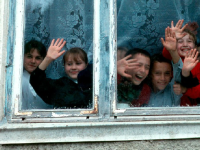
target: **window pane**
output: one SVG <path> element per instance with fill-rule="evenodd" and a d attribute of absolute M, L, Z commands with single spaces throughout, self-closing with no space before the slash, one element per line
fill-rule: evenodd
<path fill-rule="evenodd" d="M 197 43 L 195 43 L 195 39 L 192 35 L 184 36 L 188 49 L 194 48 L 194 45 L 198 43 L 200 36 L 197 32 L 198 24 L 200 24 L 200 18 L 199 14 L 200 2 L 196 0 L 194 1 L 177 1 L 175 2 L 171 0 L 167 1 L 156 1 L 150 0 L 146 1 L 134 0 L 117 0 L 117 23 L 118 59 L 123 58 L 128 50 L 138 48 L 147 51 L 152 56 L 157 53 L 162 54 L 163 46 L 160 39 L 163 37 L 165 41 L 165 29 L 167 26 L 171 26 L 171 21 L 174 21 L 174 27 L 179 19 L 184 19 L 183 26 L 187 23 L 189 24 L 188 29 L 192 30 L 192 34 L 196 35 L 197 39 Z M 152 64 L 151 66 L 152 70 L 147 66 L 150 65 L 149 59 L 146 54 L 139 55 L 139 54 L 132 57 L 136 58 L 138 63 L 137 69 L 130 69 L 125 71 L 131 76 L 131 80 L 126 78 L 122 78 L 118 76 L 118 81 L 122 83 L 118 85 L 118 106 L 123 108 L 138 107 L 161 107 L 184 106 L 196 106 L 200 105 L 200 101 L 199 100 L 200 96 L 197 91 L 199 91 L 199 80 L 198 73 L 200 69 L 198 69 L 199 65 L 197 64 L 193 70 L 191 71 L 193 76 L 196 77 L 192 82 L 186 93 L 182 95 L 174 94 L 173 90 L 174 80 L 180 84 L 181 80 L 180 74 L 181 70 L 181 63 L 177 66 L 173 66 L 174 71 L 173 74 L 170 63 L 165 62 L 159 62 L 157 59 L 154 64 L 155 57 L 151 60 Z M 177 41 L 177 46 L 178 54 L 182 57 L 178 47 L 179 43 Z M 188 44 L 192 38 L 193 47 Z M 162 56 L 156 56 L 163 60 Z M 176 78 L 171 79 L 172 75 Z M 167 58 L 166 54 L 163 55 Z M 160 78 L 163 77 L 164 81 Z M 132 54 L 129 50 L 129 54 Z"/>
<path fill-rule="evenodd" d="M 59 0 L 39 1 L 25 0 L 25 44 L 32 40 L 36 40 L 41 42 L 48 49 L 51 43 L 51 40 L 54 39 L 63 38 L 66 42 L 65 46 L 61 49 L 67 51 L 74 47 L 78 47 L 82 49 L 87 53 L 88 59 L 88 63 L 92 64 L 93 52 L 93 45 L 92 47 L 93 39 L 93 1 L 89 1 Z M 49 81 L 53 84 L 46 84 L 50 86 L 56 85 L 60 87 L 55 87 L 55 90 L 62 90 L 59 94 L 59 92 L 52 93 L 51 91 L 46 97 L 53 97 L 57 98 L 56 102 L 48 102 L 54 105 L 49 105 L 45 103 L 41 100 L 36 100 L 37 94 L 28 83 L 29 77 L 30 75 L 24 67 L 23 76 L 22 87 L 23 85 L 22 96 L 22 109 L 40 109 L 63 108 L 91 108 L 92 98 L 87 102 L 82 101 L 81 96 L 85 100 L 85 95 L 89 95 L 89 97 L 92 97 L 92 65 L 90 67 L 87 71 L 86 75 L 82 75 L 80 79 L 79 84 L 81 88 L 77 88 L 79 89 L 76 94 L 77 87 L 76 80 L 77 74 L 74 81 L 70 80 L 73 78 L 68 72 L 68 77 L 65 71 L 63 56 L 61 56 L 50 64 L 46 70 L 46 77 L 54 80 L 54 81 Z M 40 64 L 39 57 L 37 51 L 34 55 L 34 51 L 30 51 L 31 55 L 24 55 L 24 60 L 25 58 L 29 59 L 36 58 L 36 63 L 31 67 L 35 67 Z M 74 55 L 74 59 L 72 60 L 75 66 L 79 66 L 79 57 Z M 75 74 L 83 69 L 88 65 L 83 61 L 85 63 L 84 67 L 76 69 L 74 73 Z M 65 78 L 69 83 L 70 88 L 64 82 Z M 68 98 L 73 103 L 68 105 Z M 63 80 L 55 81 L 64 77 L 65 77 Z M 63 91 L 63 87 L 68 89 Z M 75 102 L 73 101 L 77 101 L 77 107 Z M 24 61 L 24 66 L 27 64 Z M 69 96 L 65 93 L 67 91 Z M 62 83 L 56 83 L 61 81 Z M 65 84 L 64 86 L 59 84 Z M 67 78 L 70 76 L 71 79 Z M 35 98 L 34 100 L 31 98 Z"/>

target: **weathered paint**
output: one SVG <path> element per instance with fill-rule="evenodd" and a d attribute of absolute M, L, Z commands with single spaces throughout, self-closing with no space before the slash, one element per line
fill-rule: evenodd
<path fill-rule="evenodd" d="M 5 97 L 5 75 L 6 57 L 7 52 L 6 50 L 6 46 L 8 30 L 8 8 L 9 1 L 1 0 L 3 1 L 0 1 L 0 33 L 0 80 L 1 78 L 0 85 L 0 121 L 5 115 L 5 111 L 4 107 L 5 105 L 5 101 L 3 100 Z"/>
<path fill-rule="evenodd" d="M 0 114 L 5 119 L 0 122 L 0 144 L 33 143 L 49 143 L 62 142 L 117 141 L 138 140 L 161 139 L 172 139 L 195 138 L 200 138 L 200 115 L 199 108 L 148 108 L 116 109 L 116 22 L 116 0 L 105 1 L 95 0 L 94 5 L 95 14 L 94 21 L 94 93 L 94 108 L 90 110 L 85 110 L 81 109 L 77 110 L 63 110 L 59 109 L 55 110 L 42 110 L 20 111 L 18 107 L 21 94 L 20 88 L 21 84 L 23 44 L 23 21 L 24 23 L 23 12 L 24 0 L 10 0 L 10 7 L 7 6 L 7 12 L 10 9 L 9 32 L 8 39 L 6 33 L 0 34 L 1 38 L 8 40 L 7 45 L 7 62 L 6 77 L 7 81 L 6 86 L 6 96 L 0 100 L 4 103 L 4 100 L 8 100 L 6 110 L 6 114 Z M 0 52 L 5 49 L 0 40 Z M 1 5 L 6 6 L 5 0 L 1 1 Z M 0 62 L 1 67 L 5 67 L 1 60 Z M 6 25 L 6 20 L 3 20 L 3 24 Z M 18 16 L 16 21 L 14 14 Z M 15 5 L 16 9 L 17 13 L 15 13 Z M 3 75 L 5 80 L 5 74 Z"/>
<path fill-rule="evenodd" d="M 64 142 L 87 142 L 91 141 L 95 142 L 100 141 L 118 141 L 141 140 L 147 140 L 152 139 L 150 140 L 161 139 L 172 139 L 195 138 L 200 138 L 200 122 L 187 122 L 189 121 L 181 122 L 168 122 L 164 121 L 162 122 L 131 122 L 127 123 L 125 122 L 113 123 L 115 122 L 107 123 L 103 122 L 95 123 L 94 122 L 88 123 L 53 123 L 55 124 L 49 123 L 43 123 L 21 124 L 5 124 L 1 126 L 0 141 L 1 144 L 5 144 L 10 143 L 8 144 L 25 143 L 52 143 L 59 142 L 57 143 Z M 188 131 L 188 126 L 191 128 Z"/>

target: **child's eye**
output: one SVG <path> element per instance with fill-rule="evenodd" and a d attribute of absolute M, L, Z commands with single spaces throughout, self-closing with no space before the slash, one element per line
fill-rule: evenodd
<path fill-rule="evenodd" d="M 168 72 L 166 73 L 164 74 L 168 76 L 170 75 L 170 72 Z"/>
<path fill-rule="evenodd" d="M 151 68 L 149 66 L 145 66 L 145 69 L 148 70 Z"/>
<path fill-rule="evenodd" d="M 71 63 L 67 63 L 68 67 L 69 66 L 73 65 Z"/>
<path fill-rule="evenodd" d="M 41 60 L 43 58 L 41 57 L 36 57 L 37 60 Z"/>
<path fill-rule="evenodd" d="M 141 65 L 143 64 L 138 64 L 139 67 L 143 66 Z"/>
<path fill-rule="evenodd" d="M 182 43 L 183 41 L 182 40 L 178 40 L 178 43 Z"/>
<path fill-rule="evenodd" d="M 160 75 L 162 73 L 158 72 L 155 72 L 156 75 Z"/>
<path fill-rule="evenodd" d="M 83 64 L 80 62 L 75 63 L 78 65 Z"/>
<path fill-rule="evenodd" d="M 32 58 L 32 56 L 30 55 L 28 55 L 27 58 Z"/>

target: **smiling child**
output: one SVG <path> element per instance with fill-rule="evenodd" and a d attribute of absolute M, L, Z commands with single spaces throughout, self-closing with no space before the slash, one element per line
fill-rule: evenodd
<path fill-rule="evenodd" d="M 45 70 L 51 62 L 61 56 L 65 51 L 60 51 L 64 46 L 66 42 L 62 39 L 57 39 L 57 41 L 52 40 L 51 44 L 49 48 L 46 56 L 42 62 L 39 66 L 31 75 L 30 82 L 35 90 L 38 94 L 46 103 L 51 104 L 56 108 L 88 108 L 91 106 L 92 96 L 92 70 L 90 64 L 88 67 L 88 60 L 87 55 L 83 49 L 79 48 L 73 48 L 67 51 L 63 57 L 65 69 L 65 71 L 68 77 L 63 77 L 59 79 L 52 79 L 46 78 Z M 88 78 L 82 78 L 86 76 Z M 87 79 L 87 82 L 83 81 Z"/>
<path fill-rule="evenodd" d="M 148 102 L 150 95 L 150 88 L 144 81 L 148 75 L 149 74 L 150 64 L 150 55 L 147 51 L 140 49 L 136 48 L 136 49 L 129 50 L 126 54 L 126 57 L 118 61 L 117 68 L 118 74 L 118 103 L 124 103 L 132 107 L 138 107 L 145 106 L 149 103 Z M 119 80 L 120 77 L 121 80 Z"/>

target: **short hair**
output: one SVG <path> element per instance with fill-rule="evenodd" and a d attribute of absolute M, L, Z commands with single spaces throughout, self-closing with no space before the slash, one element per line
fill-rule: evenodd
<path fill-rule="evenodd" d="M 73 58 L 76 62 L 79 56 L 86 64 L 88 63 L 88 59 L 87 54 L 83 49 L 76 47 L 74 48 L 72 48 L 67 51 L 63 57 L 63 61 L 65 65 L 65 61 L 69 58 L 69 56 L 73 55 Z"/>
<path fill-rule="evenodd" d="M 123 51 L 127 52 L 129 50 L 125 47 L 119 47 L 118 46 L 117 51 Z"/>
<path fill-rule="evenodd" d="M 32 49 L 36 49 L 40 55 L 44 58 L 46 55 L 46 47 L 40 42 L 36 40 L 30 40 L 29 42 L 25 44 L 24 53 L 24 55 L 31 52 Z"/>
<path fill-rule="evenodd" d="M 188 29 L 184 29 L 183 32 L 185 32 L 189 34 L 193 39 L 192 39 L 196 47 L 197 45 L 197 40 L 196 36 L 193 32 Z"/>
<path fill-rule="evenodd" d="M 147 57 L 151 60 L 151 57 L 148 51 L 138 48 L 136 48 L 128 50 L 125 56 L 132 55 L 133 58 L 136 54 L 140 54 Z"/>
<path fill-rule="evenodd" d="M 172 65 L 170 60 L 164 57 L 162 54 L 158 53 L 156 54 L 154 54 L 151 58 L 151 63 L 150 67 L 151 65 L 150 69 L 151 67 L 150 72 L 151 73 L 155 62 L 164 63 L 162 62 L 167 63 L 171 66 L 172 72 L 173 70 Z"/>

